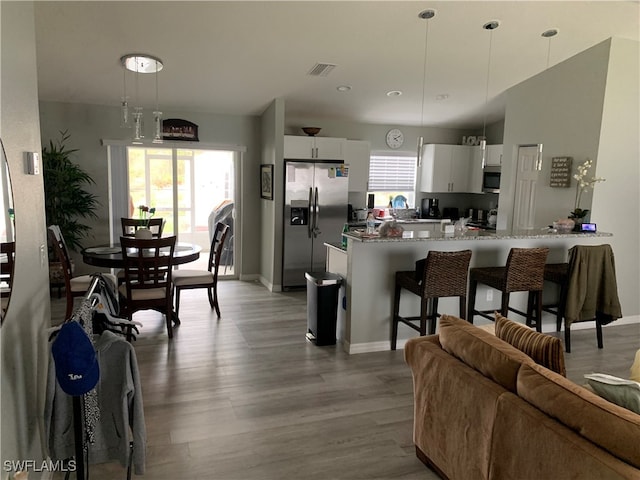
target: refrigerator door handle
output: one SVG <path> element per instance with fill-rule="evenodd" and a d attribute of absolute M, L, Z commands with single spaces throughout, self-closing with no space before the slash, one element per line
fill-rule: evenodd
<path fill-rule="evenodd" d="M 313 198 L 312 187 L 309 187 L 309 201 L 308 199 L 309 217 L 307 222 L 308 230 L 308 238 L 312 238 L 313 224 L 314 211 Z"/>
<path fill-rule="evenodd" d="M 314 237 L 315 238 L 319 232 L 319 213 L 318 192 L 318 187 L 315 187 L 314 210 L 314 225 L 313 229 Z"/>

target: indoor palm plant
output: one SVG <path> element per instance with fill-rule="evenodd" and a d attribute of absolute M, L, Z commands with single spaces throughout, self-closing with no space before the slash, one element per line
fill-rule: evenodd
<path fill-rule="evenodd" d="M 68 247 L 75 251 L 82 247 L 81 242 L 89 233 L 90 227 L 80 222 L 87 217 L 97 218 L 95 211 L 99 204 L 95 195 L 87 191 L 85 187 L 95 183 L 91 176 L 70 159 L 78 149 L 68 149 L 66 144 L 71 136 L 65 131 L 60 133 L 60 138 L 55 142 L 51 139 L 48 146 L 43 147 L 42 157 L 43 163 L 43 175 L 45 194 L 45 212 L 47 225 L 58 225 Z"/>

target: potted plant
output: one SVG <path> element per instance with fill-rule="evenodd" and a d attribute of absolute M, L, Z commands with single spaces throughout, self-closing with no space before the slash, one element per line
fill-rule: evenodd
<path fill-rule="evenodd" d="M 44 147 L 42 152 L 44 188 L 45 192 L 45 212 L 47 225 L 58 225 L 68 247 L 75 251 L 82 247 L 81 242 L 89 233 L 90 227 L 80 222 L 85 218 L 98 218 L 95 212 L 99 204 L 95 195 L 87 191 L 85 187 L 95 183 L 91 176 L 70 159 L 77 149 L 68 149 L 66 144 L 70 137 L 66 130 L 60 133 L 60 138 L 55 143 L 51 139 L 48 146 Z"/>
<path fill-rule="evenodd" d="M 590 188 L 594 188 L 595 184 L 606 180 L 604 178 L 592 176 L 591 178 L 587 178 L 588 172 L 592 166 L 593 160 L 588 159 L 577 168 L 577 173 L 573 175 L 577 182 L 576 189 L 577 187 L 575 206 L 574 210 L 570 212 L 569 218 L 575 221 L 575 230 L 580 232 L 580 225 L 584 222 L 588 221 L 587 216 L 589 213 L 589 209 L 584 209 L 580 208 L 581 195 Z"/>

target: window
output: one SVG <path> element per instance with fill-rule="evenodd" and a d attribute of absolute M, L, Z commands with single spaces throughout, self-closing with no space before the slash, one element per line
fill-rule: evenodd
<path fill-rule="evenodd" d="M 403 155 L 395 152 L 392 154 L 372 154 L 370 159 L 369 182 L 369 193 L 374 194 L 374 205 L 379 208 L 384 208 L 388 206 L 389 202 L 399 196 L 404 196 L 407 200 L 407 205 L 415 209 L 415 189 L 416 163 L 417 159 L 415 155 L 407 154 Z"/>

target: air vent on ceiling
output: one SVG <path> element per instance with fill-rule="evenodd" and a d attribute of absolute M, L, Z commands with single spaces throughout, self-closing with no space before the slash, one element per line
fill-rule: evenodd
<path fill-rule="evenodd" d="M 336 64 L 322 63 L 316 63 L 308 73 L 308 75 L 315 76 L 327 76 L 336 66 Z"/>

